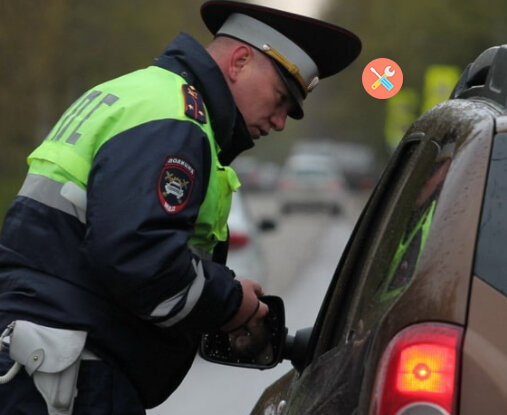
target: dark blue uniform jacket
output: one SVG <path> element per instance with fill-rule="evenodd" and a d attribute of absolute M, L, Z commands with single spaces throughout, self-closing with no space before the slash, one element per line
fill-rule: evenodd
<path fill-rule="evenodd" d="M 209 143 L 202 131 L 195 123 L 175 120 L 156 120 L 125 131 L 102 146 L 94 160 L 88 183 L 87 224 L 82 223 L 74 217 L 24 196 L 17 196 L 6 216 L 0 240 L 0 328 L 14 320 L 24 319 L 59 328 L 83 329 L 88 332 L 87 348 L 108 362 L 124 371 L 138 392 L 145 406 L 154 407 L 164 401 L 183 379 L 194 358 L 200 333 L 218 327 L 234 315 L 241 301 L 241 289 L 232 272 L 223 265 L 209 260 L 202 260 L 206 281 L 202 294 L 192 311 L 182 320 L 170 328 L 161 328 L 145 317 L 157 304 L 181 291 L 196 276 L 191 254 L 187 246 L 199 208 L 206 192 L 210 166 Z M 222 151 L 218 157 L 225 166 L 241 151 L 253 145 L 243 120 L 235 105 L 222 73 L 208 54 L 194 39 L 181 33 L 156 61 L 156 65 L 181 75 L 200 92 L 207 107 L 216 139 Z M 176 154 L 197 168 L 194 189 L 186 209 L 170 217 L 160 207 L 156 191 L 158 176 L 167 154 Z"/>

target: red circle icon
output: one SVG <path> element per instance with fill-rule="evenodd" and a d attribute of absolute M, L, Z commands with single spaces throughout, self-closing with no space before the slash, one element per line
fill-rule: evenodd
<path fill-rule="evenodd" d="M 403 83 L 403 74 L 401 69 L 397 63 L 387 58 L 379 58 L 369 62 L 363 70 L 362 79 L 363 86 L 366 92 L 373 97 L 379 99 L 387 99 L 393 97 L 400 89 Z"/>

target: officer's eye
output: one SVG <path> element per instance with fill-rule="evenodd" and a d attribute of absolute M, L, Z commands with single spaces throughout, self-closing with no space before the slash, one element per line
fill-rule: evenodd
<path fill-rule="evenodd" d="M 278 106 L 282 106 L 287 100 L 287 95 L 283 92 L 281 91 L 277 91 L 277 104 Z"/>

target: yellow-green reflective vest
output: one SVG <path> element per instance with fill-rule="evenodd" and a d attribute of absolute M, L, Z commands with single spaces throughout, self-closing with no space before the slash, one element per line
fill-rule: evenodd
<path fill-rule="evenodd" d="M 220 164 L 217 155 L 220 150 L 214 138 L 214 134 L 209 123 L 201 123 L 185 114 L 185 103 L 181 91 L 186 82 L 183 78 L 176 74 L 155 66 L 151 66 L 104 83 L 88 91 L 67 110 L 40 146 L 28 156 L 29 173 L 43 176 L 63 184 L 70 181 L 86 191 L 89 175 L 95 155 L 108 140 L 129 129 L 150 121 L 164 119 L 172 119 L 193 123 L 201 129 L 208 139 L 211 151 L 211 166 L 207 191 L 195 224 L 195 233 L 188 243 L 211 254 L 217 242 L 227 240 L 227 219 L 230 209 L 232 194 L 241 184 L 232 168 Z"/>

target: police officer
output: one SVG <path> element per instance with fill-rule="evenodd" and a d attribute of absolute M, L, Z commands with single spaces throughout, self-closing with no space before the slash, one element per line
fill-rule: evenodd
<path fill-rule="evenodd" d="M 255 5 L 228 1 L 208 1 L 200 8 L 203 20 L 215 38 L 205 50 L 188 34 L 179 34 L 153 65 L 99 85 L 84 93 L 63 115 L 46 138 L 28 157 L 29 172 L 5 219 L 0 242 L 0 327 L 4 328 L 0 361 L 1 374 L 9 371 L 0 381 L 0 414 L 141 414 L 164 401 L 181 382 L 194 358 L 201 333 L 220 328 L 228 333 L 242 326 L 256 327 L 269 310 L 258 298 L 263 292 L 259 284 L 248 279 L 236 280 L 233 271 L 224 266 L 224 245 L 228 236 L 226 223 L 232 194 L 241 184 L 229 164 L 239 153 L 253 146 L 255 139 L 284 128 L 287 115 L 298 120 L 303 117 L 303 101 L 322 79 L 340 71 L 356 58 L 360 50 L 359 38 L 342 28 L 313 19 Z"/>

